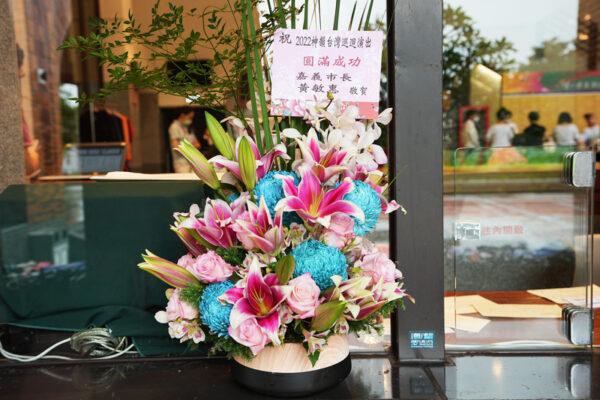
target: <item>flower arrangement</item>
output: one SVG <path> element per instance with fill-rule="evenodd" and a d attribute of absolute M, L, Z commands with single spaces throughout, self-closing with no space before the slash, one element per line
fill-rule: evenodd
<path fill-rule="evenodd" d="M 322 25 L 319 0 L 234 0 L 222 5 L 188 10 L 170 3 L 165 8 L 156 2 L 148 25 L 144 25 L 130 12 L 126 19 L 96 20 L 93 34 L 68 38 L 60 49 L 73 49 L 98 60 L 109 77 L 97 94 L 81 96 L 80 101 L 102 100 L 113 93 L 133 87 L 184 97 L 193 104 L 229 114 L 221 123 L 206 112 L 207 128 L 219 154 L 209 160 L 190 143 L 183 141 L 176 150 L 188 160 L 194 172 L 215 195 L 205 201 L 203 210 L 194 203 L 187 212 L 175 213 L 172 229 L 188 250 L 174 263 L 147 251 L 139 267 L 169 284 L 166 310 L 156 313 L 156 320 L 168 325 L 169 336 L 182 342 L 210 344 L 213 352 L 223 351 L 230 356 L 252 358 L 266 347 L 291 343 L 302 343 L 313 366 L 331 335 L 382 330 L 382 320 L 408 297 L 395 264 L 364 236 L 373 231 L 380 216 L 402 208 L 394 201 L 387 201 L 386 151 L 376 143 L 382 133 L 381 126 L 390 123 L 393 111 L 387 108 L 374 120 L 358 121 L 358 108 L 335 100 L 331 91 L 326 98 L 292 105 L 305 117 L 269 116 L 269 111 L 281 106 L 270 98 L 269 48 L 278 28 L 309 28 L 314 15 Z M 356 3 L 347 26 L 349 30 L 369 30 L 373 0 L 365 2 L 360 20 L 355 20 Z M 193 59 L 200 48 L 212 48 L 213 54 L 207 69 L 178 61 Z M 340 29 L 341 0 L 336 0 L 333 29 Z M 173 74 L 163 63 L 176 61 L 179 71 Z M 188 22 L 200 23 L 201 30 L 188 29 Z M 208 83 L 199 90 L 198 76 Z"/>
<path fill-rule="evenodd" d="M 172 228 L 189 251 L 174 264 L 147 251 L 139 267 L 169 284 L 167 309 L 156 314 L 156 321 L 167 324 L 170 337 L 184 341 L 211 343 L 213 351 L 224 351 L 233 356 L 253 357 L 267 346 L 277 346 L 287 342 L 302 342 L 311 361 L 315 364 L 330 335 L 374 330 L 380 332 L 382 319 L 409 297 L 403 288 L 402 275 L 388 256 L 376 248 L 364 235 L 374 230 L 378 218 L 400 208 L 397 203 L 386 199 L 386 177 L 382 170 L 387 161 L 386 153 L 375 142 L 381 134 L 380 124 L 387 124 L 391 119 L 391 109 L 384 110 L 376 120 L 363 122 L 356 119 L 358 111 L 354 106 L 343 107 L 340 103 L 329 101 L 307 110 L 305 119 L 309 127 L 307 136 L 294 128 L 284 129 L 269 150 L 261 154 L 249 132 L 243 128 L 236 140 L 208 113 L 207 118 L 210 134 L 220 154 L 208 160 L 189 143 L 182 143 L 177 150 L 188 160 L 201 180 L 215 192 L 215 198 L 207 198 L 203 213 L 195 203 L 186 213 L 175 213 Z M 232 118 L 228 118 L 228 124 L 244 126 Z"/>

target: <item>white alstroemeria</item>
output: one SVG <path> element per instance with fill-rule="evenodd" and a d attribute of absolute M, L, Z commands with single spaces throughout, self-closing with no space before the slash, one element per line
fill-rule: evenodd
<path fill-rule="evenodd" d="M 297 129 L 293 128 L 286 128 L 281 131 L 281 136 L 285 138 L 292 139 L 298 139 L 302 137 L 303 136 Z"/>
<path fill-rule="evenodd" d="M 392 113 L 393 109 L 391 108 L 387 108 L 378 115 L 375 120 L 376 123 L 384 125 L 387 125 L 391 122 L 392 118 Z"/>
<path fill-rule="evenodd" d="M 189 213 L 174 212 L 173 216 L 175 220 L 174 226 L 177 228 L 190 228 L 188 229 L 194 228 L 195 224 L 197 220 L 196 216 L 201 213 L 198 204 L 192 204 L 189 209 Z"/>
<path fill-rule="evenodd" d="M 247 132 L 246 126 L 243 122 L 243 121 L 238 118 L 234 116 L 230 116 L 225 118 L 220 121 L 222 123 L 226 123 L 230 126 L 233 133 L 234 138 L 249 134 Z"/>

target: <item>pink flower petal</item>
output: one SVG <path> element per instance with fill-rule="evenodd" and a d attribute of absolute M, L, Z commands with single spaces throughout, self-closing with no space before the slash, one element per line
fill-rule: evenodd
<path fill-rule="evenodd" d="M 339 186 L 328 191 L 325 195 L 323 201 L 323 205 L 328 205 L 337 201 L 342 200 L 344 196 L 353 190 L 354 186 L 353 182 L 348 178 L 346 178 L 341 182 Z"/>
<path fill-rule="evenodd" d="M 345 213 L 354 216 L 363 222 L 365 218 L 364 213 L 360 208 L 353 203 L 345 200 L 341 200 L 330 204 L 320 210 L 320 215 L 324 216 L 331 215 L 338 212 L 341 213 Z"/>
<path fill-rule="evenodd" d="M 235 287 L 228 290 L 222 295 L 222 299 L 227 302 L 231 304 L 234 304 L 243 297 L 243 288 L 239 288 Z"/>
<path fill-rule="evenodd" d="M 269 338 L 273 344 L 277 345 L 281 344 L 280 340 L 278 336 L 278 332 L 280 324 L 280 319 L 279 314 L 276 310 L 269 315 L 263 318 L 257 319 L 258 324 Z"/>

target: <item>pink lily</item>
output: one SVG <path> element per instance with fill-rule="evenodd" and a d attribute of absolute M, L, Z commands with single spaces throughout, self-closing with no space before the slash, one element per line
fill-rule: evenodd
<path fill-rule="evenodd" d="M 244 201 L 241 201 L 242 197 L 240 197 L 230 205 L 225 201 L 218 199 L 207 199 L 204 213 L 204 217 L 200 219 L 193 218 L 189 218 L 181 225 L 186 228 L 190 227 L 196 230 L 203 240 L 214 246 L 226 248 L 233 247 L 236 243 L 236 236 L 232 226 L 235 220 L 244 210 Z"/>
<path fill-rule="evenodd" d="M 279 328 L 281 322 L 278 308 L 285 300 L 289 294 L 291 288 L 279 285 L 277 277 L 274 273 L 270 273 L 263 277 L 259 263 L 255 262 L 249 266 L 250 271 L 245 279 L 245 287 L 241 288 L 237 287 L 229 290 L 223 295 L 223 300 L 234 305 L 230 315 L 230 323 L 229 332 L 232 338 L 240 343 L 244 344 L 239 337 L 237 328 L 249 319 L 255 319 L 261 330 L 273 344 L 277 345 L 281 344 L 278 334 Z M 256 354 L 262 348 L 254 348 L 252 353 Z"/>
<path fill-rule="evenodd" d="M 276 213 L 272 219 L 263 196 L 261 198 L 258 208 L 254 202 L 247 201 L 247 206 L 248 210 L 240 214 L 231 228 L 236 232 L 238 240 L 242 243 L 243 247 L 248 250 L 261 250 L 264 254 L 276 255 L 280 252 L 285 243 L 284 238 L 284 231 L 282 225 L 282 212 Z"/>
<path fill-rule="evenodd" d="M 270 170 L 275 158 L 280 157 L 286 160 L 290 158 L 287 154 L 285 145 L 281 144 L 282 143 L 276 145 L 269 151 L 265 154 L 261 156 L 257 146 L 253 139 L 249 136 L 242 136 L 247 139 L 252 149 L 256 162 L 257 170 L 256 168 L 257 179 L 260 179 Z M 239 159 L 239 148 L 242 137 L 238 137 L 235 146 L 235 156 L 233 160 L 230 160 L 223 156 L 219 155 L 212 158 L 208 161 L 219 168 L 224 168 L 226 169 L 239 180 L 242 180 Z"/>
<path fill-rule="evenodd" d="M 280 177 L 283 182 L 283 189 L 286 197 L 279 201 L 274 209 L 277 211 L 294 211 L 303 219 L 312 223 L 319 223 L 325 227 L 329 227 L 332 215 L 336 213 L 343 213 L 354 216 L 360 220 L 364 220 L 364 214 L 362 210 L 353 203 L 342 199 L 346 194 L 353 190 L 354 186 L 351 179 L 345 178 L 337 187 L 327 190 L 322 186 L 320 181 L 313 171 L 307 171 L 302 177 L 300 184 L 296 186 L 292 177 L 284 176 Z"/>
<path fill-rule="evenodd" d="M 332 147 L 327 150 L 323 149 L 321 144 L 318 139 L 315 130 L 311 128 L 307 136 L 303 136 L 297 131 L 291 133 L 287 132 L 287 136 L 295 139 L 302 154 L 303 161 L 300 170 L 301 173 L 310 168 L 317 176 L 321 182 L 325 182 L 334 176 L 342 172 L 346 169 L 345 163 L 348 154 L 346 151 L 337 149 Z"/>

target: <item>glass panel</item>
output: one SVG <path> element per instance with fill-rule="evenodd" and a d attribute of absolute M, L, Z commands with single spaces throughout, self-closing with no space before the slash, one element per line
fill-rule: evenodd
<path fill-rule="evenodd" d="M 140 254 L 147 248 L 169 260 L 175 260 L 186 251 L 174 233 L 167 229 L 172 222 L 173 212 L 187 210 L 192 203 L 202 203 L 205 197 L 202 186 L 195 182 L 137 182 L 115 183 L 104 182 L 80 184 L 46 184 L 10 186 L 0 194 L 0 322 L 33 328 L 63 331 L 77 331 L 93 326 L 108 326 L 116 336 L 132 336 L 142 354 L 151 355 L 177 354 L 186 350 L 187 346 L 170 339 L 164 326 L 154 321 L 154 312 L 164 308 L 166 285 L 148 274 L 140 272 L 136 266 L 141 261 Z"/>
<path fill-rule="evenodd" d="M 447 169 L 447 188 L 449 192 L 445 199 L 446 281 L 446 341 L 448 349 L 524 349 L 576 347 L 563 332 L 561 315 L 563 303 L 589 306 L 590 297 L 587 288 L 590 283 L 591 253 L 589 242 L 592 188 L 577 188 L 564 182 L 565 156 L 574 151 L 574 147 L 538 146 L 534 147 L 475 148 L 457 150 L 453 155 L 454 166 L 451 172 Z M 539 292 L 540 289 L 562 289 L 557 292 Z"/>

